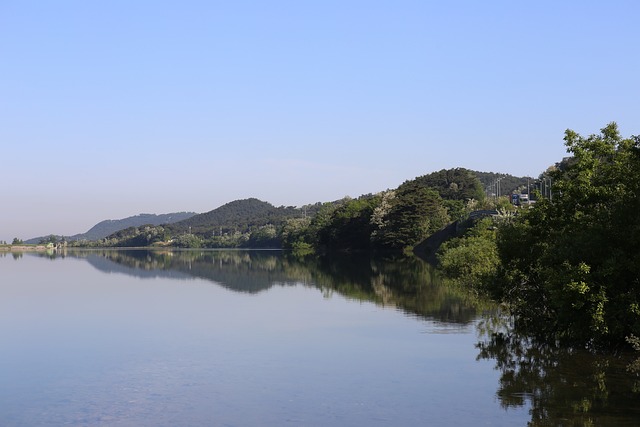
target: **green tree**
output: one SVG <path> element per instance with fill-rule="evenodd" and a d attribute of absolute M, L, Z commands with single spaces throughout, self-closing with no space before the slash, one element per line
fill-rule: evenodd
<path fill-rule="evenodd" d="M 356 199 L 349 200 L 334 210 L 325 226 L 320 229 L 318 233 L 318 240 L 319 246 L 330 250 L 339 251 L 365 251 L 370 249 L 371 243 L 371 235 L 375 227 L 371 220 L 374 211 L 380 203 L 381 197 L 377 196 L 366 195 Z"/>
<path fill-rule="evenodd" d="M 385 219 L 385 227 L 376 230 L 375 241 L 380 248 L 397 251 L 411 248 L 434 232 L 445 226 L 450 220 L 442 199 L 436 190 L 426 187 L 415 181 L 408 181 L 399 187 L 391 203 L 391 208 Z"/>
<path fill-rule="evenodd" d="M 23 244 L 23 240 L 19 239 L 20 238 L 15 237 L 12 242 L 13 245 L 18 245 Z"/>
<path fill-rule="evenodd" d="M 277 248 L 281 247 L 281 243 L 279 238 L 277 236 L 277 232 L 276 227 L 272 224 L 268 224 L 263 226 L 258 227 L 251 231 L 248 241 L 243 246 L 254 248 Z"/>
<path fill-rule="evenodd" d="M 485 196 L 483 185 L 473 172 L 463 168 L 455 168 L 446 170 L 444 169 L 424 176 L 418 177 L 414 180 L 421 186 L 428 187 L 435 189 L 442 198 L 446 200 L 453 200 L 466 201 L 472 199 L 482 201 Z"/>
<path fill-rule="evenodd" d="M 627 336 L 640 334 L 640 214 L 640 137 L 621 138 L 616 123 L 611 123 L 596 134 L 585 138 L 570 130 L 566 131 L 564 140 L 573 160 L 550 172 L 553 185 L 550 198 L 539 201 L 536 206 L 499 230 L 497 242 L 502 265 L 492 291 L 495 297 L 509 303 L 514 311 L 519 326 L 537 333 L 576 343 L 612 345 L 622 344 Z"/>
<path fill-rule="evenodd" d="M 311 221 L 309 218 L 291 218 L 286 220 L 285 220 L 280 231 L 280 237 L 283 249 L 293 249 L 297 246 L 306 246 L 307 249 L 312 247 L 308 241 L 309 228 Z"/>
<path fill-rule="evenodd" d="M 176 237 L 173 242 L 174 246 L 182 248 L 198 248 L 202 247 L 203 243 L 202 239 L 197 236 L 193 234 L 185 234 Z"/>
<path fill-rule="evenodd" d="M 477 222 L 461 236 L 450 240 L 443 243 L 437 254 L 440 267 L 447 277 L 462 285 L 479 293 L 483 293 L 488 283 L 492 281 L 500 261 L 498 255 L 496 243 L 496 229 L 494 221 L 488 217 Z"/>
<path fill-rule="evenodd" d="M 58 237 L 52 234 L 44 238 L 40 239 L 39 243 L 42 244 L 49 244 L 47 243 L 56 244 L 58 241 Z"/>
<path fill-rule="evenodd" d="M 304 242 L 309 244 L 315 248 L 320 249 L 320 242 L 319 240 L 320 232 L 327 227 L 331 220 L 333 212 L 340 206 L 348 201 L 350 199 L 346 198 L 337 203 L 323 203 L 318 209 L 315 215 L 310 222 L 306 232 L 306 237 L 304 238 Z"/>

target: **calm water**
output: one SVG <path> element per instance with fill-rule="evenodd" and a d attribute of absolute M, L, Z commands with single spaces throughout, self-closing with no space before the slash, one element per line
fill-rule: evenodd
<path fill-rule="evenodd" d="M 625 370 L 630 358 L 601 358 L 534 347 L 524 338 L 490 334 L 508 327 L 492 308 L 442 284 L 429 266 L 418 261 L 386 262 L 353 259 L 329 260 L 301 260 L 275 252 L 194 252 L 98 251 L 71 253 L 53 258 L 34 254 L 0 256 L 0 425 L 5 426 L 201 426 L 421 426 L 640 425 L 640 382 Z"/>

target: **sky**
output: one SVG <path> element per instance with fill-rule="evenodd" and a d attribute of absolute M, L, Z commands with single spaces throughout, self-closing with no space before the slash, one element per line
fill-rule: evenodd
<path fill-rule="evenodd" d="M 296 206 L 378 192 L 434 171 L 456 167 L 534 177 L 567 155 L 562 138 L 567 128 L 588 136 L 615 120 L 624 136 L 640 134 L 640 36 L 637 30 L 640 1 L 421 1 L 331 0 L 316 1 L 114 0 L 103 2 L 72 0 L 0 0 L 0 223 L 0 241 L 54 234 L 69 235 L 85 232 L 97 222 L 145 213 L 207 212 L 233 200 L 255 197 L 276 205 Z"/>

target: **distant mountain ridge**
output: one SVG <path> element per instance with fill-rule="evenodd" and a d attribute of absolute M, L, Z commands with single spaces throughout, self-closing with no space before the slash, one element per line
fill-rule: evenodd
<path fill-rule="evenodd" d="M 170 224 L 185 220 L 192 217 L 197 214 L 193 212 L 176 212 L 178 213 L 158 214 L 149 214 L 145 213 L 117 220 L 105 220 L 98 223 L 91 228 L 87 232 L 70 236 L 65 236 L 66 241 L 89 240 L 97 240 L 102 239 L 118 231 L 131 227 L 138 227 L 144 225 L 156 225 Z M 30 244 L 34 244 L 39 243 L 42 239 L 46 239 L 47 235 L 30 239 L 24 242 Z"/>

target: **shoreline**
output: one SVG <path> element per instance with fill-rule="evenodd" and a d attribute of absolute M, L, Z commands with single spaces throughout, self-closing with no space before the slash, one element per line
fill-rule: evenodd
<path fill-rule="evenodd" d="M 27 245 L 21 244 L 23 245 L 0 245 L 0 251 L 5 252 L 42 252 L 55 249 L 55 247 L 48 247 L 45 245 Z"/>

